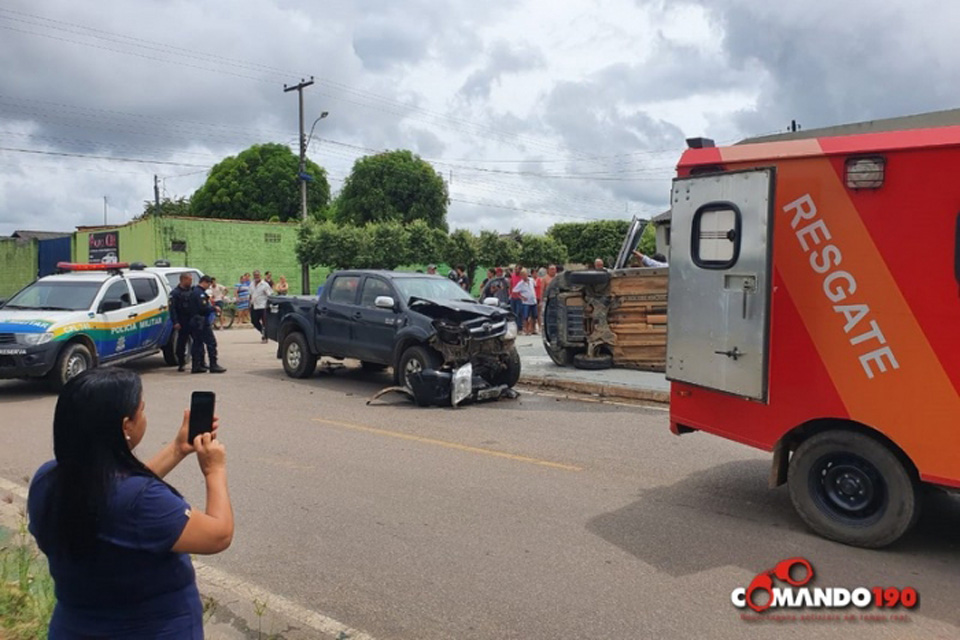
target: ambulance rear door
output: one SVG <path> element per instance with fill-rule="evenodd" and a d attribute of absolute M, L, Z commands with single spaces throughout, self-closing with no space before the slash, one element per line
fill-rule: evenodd
<path fill-rule="evenodd" d="M 672 191 L 671 249 L 669 272 L 667 361 L 666 373 L 669 380 L 688 383 L 760 401 L 767 400 L 767 384 L 771 275 L 773 189 L 775 182 L 775 169 L 764 169 L 695 176 L 675 179 Z"/>

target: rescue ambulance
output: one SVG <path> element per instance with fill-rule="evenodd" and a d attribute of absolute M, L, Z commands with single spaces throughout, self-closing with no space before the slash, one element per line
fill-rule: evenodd
<path fill-rule="evenodd" d="M 676 435 L 701 430 L 772 452 L 771 487 L 786 483 L 798 514 L 816 533 L 847 544 L 875 548 L 893 543 L 909 530 L 919 516 L 921 484 L 960 489 L 960 178 L 960 126 L 762 142 L 717 148 L 709 140 L 693 139 L 679 161 L 671 195 L 672 216 L 668 306 L 667 376 L 671 383 L 670 427 Z"/>

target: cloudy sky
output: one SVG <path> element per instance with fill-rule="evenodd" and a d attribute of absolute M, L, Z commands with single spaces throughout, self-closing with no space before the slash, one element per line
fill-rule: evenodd
<path fill-rule="evenodd" d="M 450 184 L 450 227 L 544 230 L 554 222 L 656 214 L 666 207 L 671 171 L 688 137 L 707 136 L 723 143 L 785 129 L 793 118 L 807 128 L 959 107 L 960 65 L 955 29 L 960 22 L 960 4 L 937 1 L 737 0 L 122 0 L 1 0 L 0 5 L 0 236 L 18 229 L 65 230 L 104 222 L 120 223 L 140 213 L 153 194 L 153 175 L 159 176 L 164 197 L 191 196 L 214 163 L 259 141 L 297 145 L 297 99 L 282 87 L 313 75 L 317 82 L 304 92 L 308 124 L 324 110 L 331 115 L 317 125 L 308 156 L 328 170 L 335 192 L 357 157 L 384 149 L 409 148 L 431 162 Z"/>

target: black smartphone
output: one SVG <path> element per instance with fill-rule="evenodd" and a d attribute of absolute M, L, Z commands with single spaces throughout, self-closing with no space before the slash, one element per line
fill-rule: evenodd
<path fill-rule="evenodd" d="M 215 403 L 215 393 L 210 391 L 196 391 L 192 393 L 189 422 L 189 440 L 192 444 L 196 436 L 212 431 Z"/>

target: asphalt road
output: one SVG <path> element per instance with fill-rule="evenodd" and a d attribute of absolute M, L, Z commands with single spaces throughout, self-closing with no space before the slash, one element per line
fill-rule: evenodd
<path fill-rule="evenodd" d="M 225 376 L 178 374 L 155 356 L 130 366 L 143 374 L 149 431 L 139 453 L 145 458 L 174 434 L 192 389 L 216 390 L 237 522 L 233 547 L 205 562 L 377 638 L 482 638 L 487 639 L 760 637 L 781 638 L 960 638 L 960 609 L 956 607 L 960 569 L 960 501 L 949 495 L 932 494 L 917 529 L 897 547 L 876 552 L 845 547 L 811 535 L 793 511 L 785 488 L 767 490 L 767 455 L 703 433 L 673 437 L 664 409 L 585 402 L 525 392 L 520 399 L 458 409 L 419 409 L 395 397 L 367 407 L 366 398 L 391 382 L 388 374 L 367 374 L 353 367 L 321 371 L 312 380 L 288 380 L 274 356 L 276 344 L 262 345 L 251 329 L 220 333 Z M 811 560 L 817 587 L 913 586 L 920 594 L 920 605 L 903 621 L 744 621 L 731 603 L 731 592 L 783 559 L 798 556 Z M 56 398 L 37 382 L 0 381 L 0 477 L 19 483 L 51 455 L 51 418 Z M 191 458 L 168 477 L 195 506 L 203 506 L 202 476 Z M 833 611 L 805 610 L 795 614 L 829 614 Z"/>

